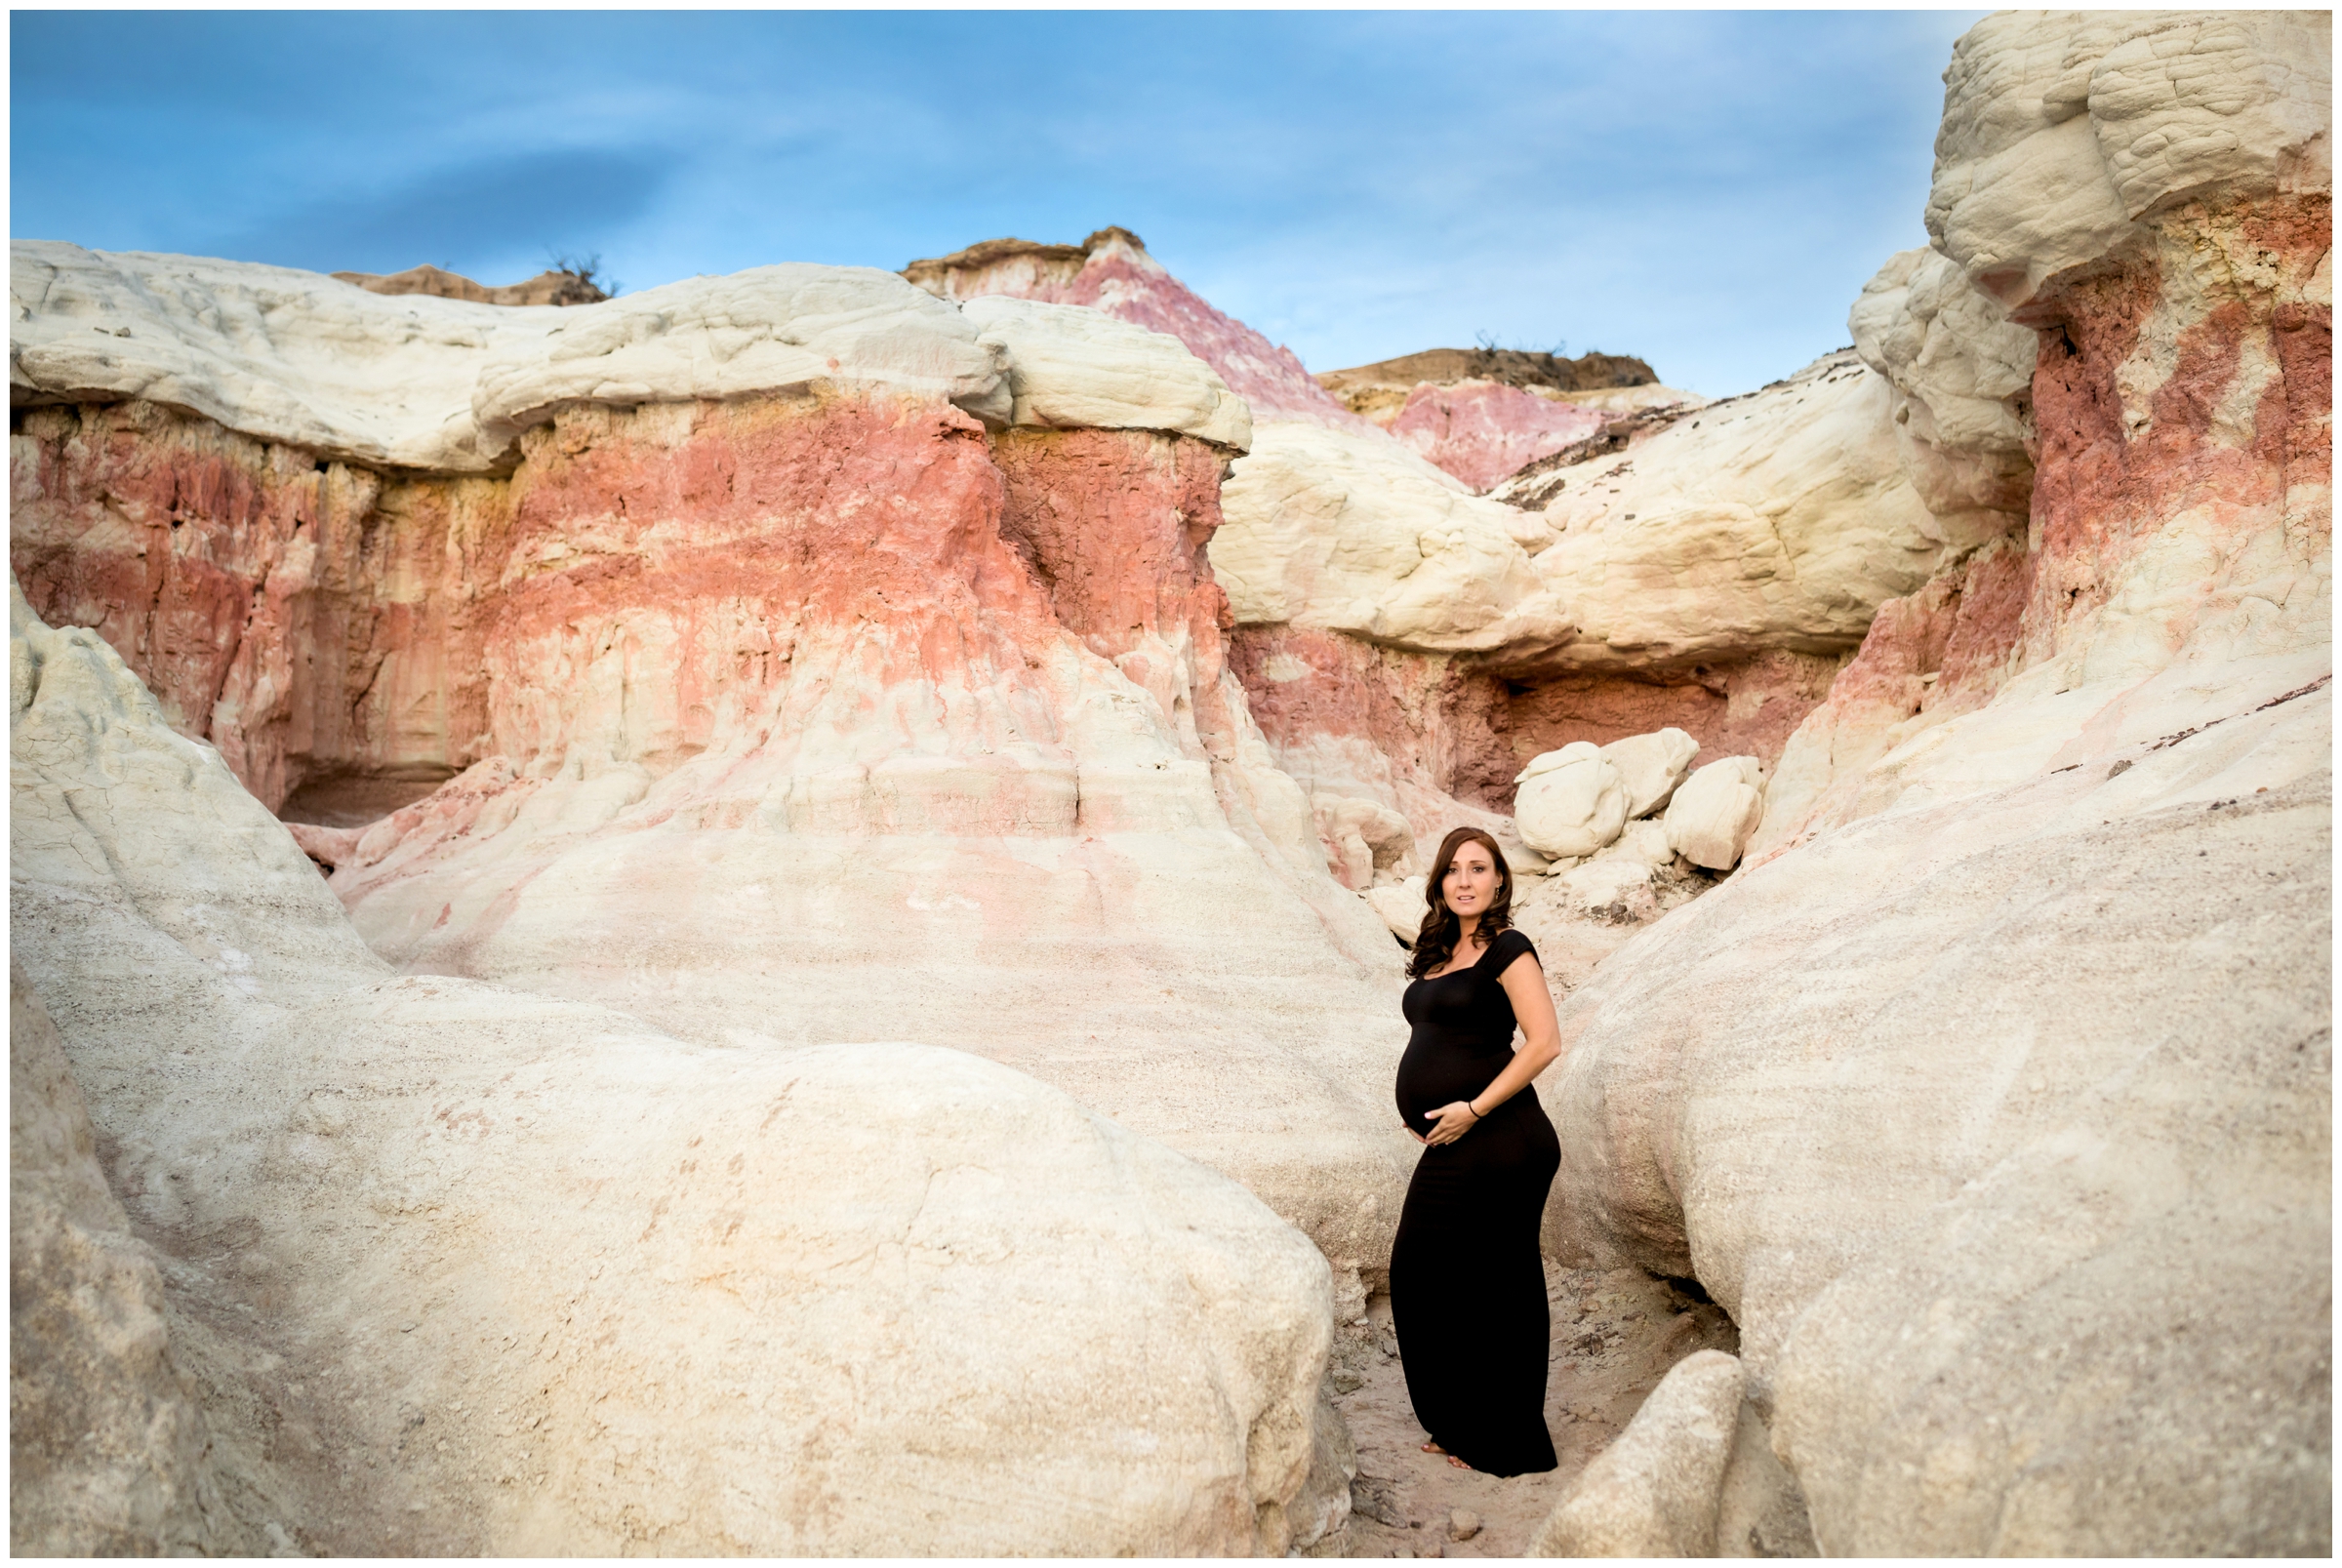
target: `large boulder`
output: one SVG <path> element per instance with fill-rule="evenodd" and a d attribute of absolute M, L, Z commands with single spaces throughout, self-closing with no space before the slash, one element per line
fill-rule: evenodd
<path fill-rule="evenodd" d="M 448 977 L 397 978 L 366 948 L 306 859 L 210 748 L 173 734 L 139 682 L 92 632 L 46 628 L 17 599 L 12 620 L 12 947 L 50 1009 L 135 1223 L 174 1259 L 171 1277 L 196 1317 L 268 1351 L 205 1413 L 276 1454 L 296 1547 L 330 1552 L 1109 1554 L 1281 1551 L 1298 1543 L 1286 1508 L 1321 1526 L 1328 1512 L 1308 1491 L 1332 1300 L 1324 1258 L 1241 1187 L 994 1062 L 923 1044 L 705 1046 L 653 1031 L 629 1016 Z M 71 1472 L 43 1467 L 55 1421 L 12 1424 L 21 1518 L 44 1522 L 39 1549 L 199 1546 L 185 1415 L 177 1414 L 147 1269 L 147 1328 L 82 1366 L 59 1333 L 17 1331 L 17 1396 L 80 1379 L 83 1411 L 135 1387 L 153 1389 L 154 1476 L 65 1510 L 55 1493 L 103 1469 L 76 1452 Z M 63 1233 L 106 1230 L 111 1208 L 83 1167 L 77 1196 L 54 1197 Z"/>
<path fill-rule="evenodd" d="M 1666 812 L 1665 829 L 1669 846 L 1693 864 L 1716 870 L 1728 870 L 1737 864 L 1763 813 L 1763 780 L 1760 766 L 1755 757 L 1728 757 L 1699 769 L 1676 792 Z"/>
<path fill-rule="evenodd" d="M 1589 857 L 1618 837 L 1628 818 L 1629 794 L 1619 770 L 1593 743 L 1579 742 L 1533 759 L 1519 777 L 1514 817 L 1528 845 L 1554 860 Z"/>
<path fill-rule="evenodd" d="M 1618 771 L 1627 791 L 1629 821 L 1646 817 L 1666 808 L 1700 749 L 1699 743 L 1685 731 L 1672 727 L 1653 733 L 1632 737 L 1600 746 L 1601 753 Z"/>

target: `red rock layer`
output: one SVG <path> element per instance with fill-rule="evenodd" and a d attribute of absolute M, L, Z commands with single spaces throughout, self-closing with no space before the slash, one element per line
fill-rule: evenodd
<path fill-rule="evenodd" d="M 144 405 L 28 411 L 15 439 L 13 560 L 29 601 L 49 622 L 96 626 L 154 690 L 175 726 L 212 743 L 272 810 L 321 781 L 409 779 L 405 799 L 491 756 L 523 773 L 555 765 L 575 747 L 660 777 L 715 743 L 843 747 L 916 744 L 923 733 L 968 742 L 967 752 L 1058 741 L 1043 668 L 1069 629 L 1173 713 L 1194 754 L 1226 754 L 1244 722 L 1240 695 L 1221 682 L 1226 603 L 1201 555 L 1217 520 L 1221 454 L 1194 440 L 1138 431 L 1009 433 L 994 446 L 978 423 L 950 407 L 907 401 L 798 397 L 617 411 L 577 409 L 528 435 L 509 480 L 384 480 Z M 933 712 L 898 693 L 957 693 Z M 868 705 L 899 699 L 907 709 L 873 717 Z"/>
<path fill-rule="evenodd" d="M 1772 852 L 1856 809 L 1860 771 L 1923 724 L 1983 706 L 2009 677 L 2063 651 L 2072 633 L 2109 606 L 2154 542 L 2183 518 L 2191 550 L 2173 578 L 2133 583 L 2156 601 L 2173 646 L 2184 640 L 2203 603 L 2238 572 L 2262 572 L 2331 549 L 2331 305 L 2307 298 L 2330 249 L 2330 198 L 2291 195 L 2175 210 L 2157 219 L 2118 263 L 2051 284 L 2016 313 L 2041 340 L 2033 386 L 2035 469 L 2027 540 L 1999 543 L 1947 567 L 1918 594 L 1882 605 L 1860 650 L 1799 737 L 1793 764 L 1803 777 L 1760 833 Z M 2255 541 L 2283 541 L 2259 566 L 2230 567 Z"/>
<path fill-rule="evenodd" d="M 2330 197 L 2272 197 L 2218 209 L 2183 208 L 2155 222 L 2159 243 L 2119 270 L 2052 286 L 2016 314 L 2042 334 L 2034 392 L 2038 439 L 2032 516 L 2033 546 L 2039 561 L 2024 618 L 2028 661 L 2054 653 L 2062 627 L 2103 605 L 2120 570 L 2171 517 L 2197 510 L 2207 538 L 2250 531 L 2269 508 L 2282 508 L 2291 528 L 2329 535 L 2332 433 L 2331 304 L 2303 300 L 2312 274 L 2330 252 Z M 2165 260 L 2205 255 L 2225 261 L 2229 286 L 2201 302 L 2169 299 L 2197 281 L 2165 276 Z M 2144 345 L 2171 368 L 2140 406 L 2125 407 L 2122 371 Z"/>
<path fill-rule="evenodd" d="M 1231 659 L 1249 695 L 1251 716 L 1308 784 L 1308 753 L 1327 742 L 1356 742 L 1387 759 L 1396 779 L 1486 810 L 1511 812 L 1517 773 L 1535 756 L 1580 740 L 1601 744 L 1669 727 L 1682 728 L 1701 742 L 1698 764 L 1728 755 L 1757 755 L 1770 769 L 1797 725 L 1823 701 L 1840 661 L 1775 651 L 1739 664 L 1697 669 L 1674 684 L 1609 675 L 1574 675 L 1519 686 L 1462 658 L 1393 651 L 1333 633 L 1276 624 L 1236 628 Z M 1435 838 L 1446 828 L 1426 822 L 1416 827 Z"/>

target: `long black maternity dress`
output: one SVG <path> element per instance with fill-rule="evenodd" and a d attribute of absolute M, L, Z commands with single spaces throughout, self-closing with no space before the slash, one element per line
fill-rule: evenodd
<path fill-rule="evenodd" d="M 1557 1463 L 1544 1416 L 1550 1326 L 1539 1241 L 1541 1215 L 1558 1165 L 1558 1139 L 1529 1085 L 1454 1142 L 1424 1149 L 1408 1190 L 1391 1260 L 1392 1306 L 1409 1392 L 1419 1421 L 1438 1445 L 1478 1470 L 1497 1475 L 1552 1470 Z M 1439 1106 L 1477 1096 L 1509 1065 L 1516 1019 L 1499 978 L 1507 966 L 1535 948 L 1517 930 L 1498 933 L 1474 966 L 1411 984 L 1402 1005 L 1413 1031 L 1396 1077 L 1397 1108 L 1411 1130 L 1428 1134 Z"/>

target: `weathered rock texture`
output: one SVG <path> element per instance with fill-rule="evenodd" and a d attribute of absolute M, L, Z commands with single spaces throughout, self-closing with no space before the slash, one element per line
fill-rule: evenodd
<path fill-rule="evenodd" d="M 1929 219 L 1942 253 L 2041 338 L 2025 441 L 2035 472 L 2027 530 L 1953 551 L 1923 590 L 1882 609 L 1858 658 L 1784 755 L 1763 829 L 1773 855 L 1632 942 L 1561 1012 L 1570 1058 L 1551 1096 L 1565 1156 L 1548 1237 L 1555 1248 L 1699 1277 L 1739 1322 L 1752 1400 L 1807 1501 L 1819 1549 L 1847 1555 L 2323 1553 L 2330 1549 L 2331 553 L 2326 21 L 2302 16 L 2086 14 L 1992 18 L 1955 52 Z M 1927 330 L 1888 323 L 1870 340 L 1899 396 L 1927 403 L 1927 440 L 1974 478 L 2008 472 L 2000 354 L 1919 349 L 1973 309 L 1940 291 L 1941 264 L 1899 258 L 1856 312 L 1899 290 Z"/>
<path fill-rule="evenodd" d="M 11 1116 L 10 1543 L 19 1555 L 242 1554 L 264 1550 L 270 1543 L 228 1513 L 215 1470 L 210 1432 L 191 1381 L 175 1358 L 165 1319 L 163 1279 L 150 1254 L 136 1240 L 97 1160 L 95 1131 L 51 1021 L 11 957 Z"/>
<path fill-rule="evenodd" d="M 1716 1555 L 1718 1500 L 1737 1427 L 1744 1379 L 1738 1359 L 1722 1350 L 1696 1351 L 1671 1369 L 1618 1438 L 1586 1470 L 1531 1542 L 1530 1554 L 1541 1556 L 1687 1557 Z"/>
<path fill-rule="evenodd" d="M 1886 606 L 1855 664 L 1786 752 L 1759 849 L 1885 803 L 1901 757 L 1939 746 L 1926 733 L 1984 704 L 2014 675 L 2054 663 L 2053 686 L 2144 679 L 2212 622 L 2228 621 L 2250 648 L 2257 626 L 2298 623 L 2301 592 L 2323 594 L 2330 515 L 2330 32 L 2319 14 L 2104 13 L 2040 23 L 2002 17 L 1978 25 L 1955 52 L 1928 221 L 1942 254 L 1910 253 L 1890 263 L 1853 313 L 1858 344 L 1908 394 L 1909 431 L 1939 472 L 1963 468 L 1985 488 L 1994 469 L 2012 470 L 2020 443 L 2039 467 L 2027 531 L 1956 558 L 1910 599 Z M 1975 302 L 1987 295 L 2039 339 L 2039 368 L 2027 392 L 2009 391 L 2019 354 L 1980 342 Z M 1952 295 L 1947 280 L 1964 273 L 1983 294 Z"/>
<path fill-rule="evenodd" d="M 1240 1187 L 992 1062 L 921 1044 L 719 1048 L 658 1034 L 626 1015 L 444 977 L 397 978 L 366 947 L 307 861 L 208 746 L 180 737 L 115 653 L 87 629 L 43 627 L 17 597 L 12 612 L 12 948 L 55 1016 L 135 1228 L 167 1256 L 186 1306 L 255 1349 L 253 1383 L 208 1414 L 265 1433 L 291 1505 L 292 1547 L 336 1553 L 1091 1554 L 1280 1551 L 1297 1543 L 1286 1505 L 1322 1526 L 1327 1510 L 1306 1495 L 1332 1301 L 1322 1256 Z M 24 1068 L 38 1030 L 18 1028 L 16 1243 L 57 1273 L 16 1293 L 15 1543 L 34 1551 L 238 1546 L 206 1531 L 200 1423 L 171 1377 L 152 1283 L 71 1126 L 71 1086 L 54 1061 Z M 136 1399 L 151 1410 L 120 1480 L 74 1423 L 111 1442 Z M 62 1301 L 71 1242 L 129 1270 Z M 106 1338 L 94 1368 L 71 1359 L 94 1312 Z"/>
<path fill-rule="evenodd" d="M 209 739 L 265 804 L 298 810 L 305 792 L 400 808 L 326 854 L 356 926 L 393 963 L 610 1003 L 699 1040 L 788 1043 L 920 1036 L 1032 1070 L 1100 1109 L 1239 1176 L 1350 1267 L 1378 1268 L 1404 1167 L 1381 1088 L 1399 1045 L 1393 952 L 1380 921 L 1330 878 L 1312 802 L 1273 763 L 1223 651 L 1225 601 L 1203 559 L 1243 404 L 1178 343 L 1092 314 L 994 301 L 982 323 L 885 273 L 781 267 L 543 315 L 621 360 L 594 371 L 542 335 L 469 355 L 481 406 L 547 411 L 498 455 L 508 475 L 416 475 L 368 467 L 142 402 L 26 408 L 16 439 L 14 558 L 37 609 L 103 632 L 185 732 Z M 717 396 L 756 355 L 794 377 L 797 339 L 832 347 L 817 381 Z M 532 313 L 415 298 L 403 309 L 507 320 Z M 186 289 L 233 267 L 195 262 Z"/>

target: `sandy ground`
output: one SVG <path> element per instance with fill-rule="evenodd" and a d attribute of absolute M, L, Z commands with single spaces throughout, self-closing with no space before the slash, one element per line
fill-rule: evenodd
<path fill-rule="evenodd" d="M 1553 1329 L 1546 1415 L 1560 1464 L 1553 1473 L 1499 1478 L 1459 1469 L 1419 1448 L 1426 1439 L 1408 1399 L 1387 1295 L 1370 1300 L 1365 1322 L 1340 1328 L 1329 1371 L 1337 1406 L 1350 1425 L 1359 1459 L 1350 1524 L 1308 1551 L 1311 1556 L 1393 1557 L 1399 1556 L 1504 1557 L 1523 1555 L 1534 1533 L 1588 1463 L 1615 1438 L 1667 1370 L 1683 1356 L 1706 1347 L 1738 1352 L 1737 1331 L 1721 1309 L 1636 1270 L 1569 1270 L 1547 1266 Z M 1456 1509 L 1478 1516 L 1478 1528 L 1459 1541 L 1459 1531 Z"/>

